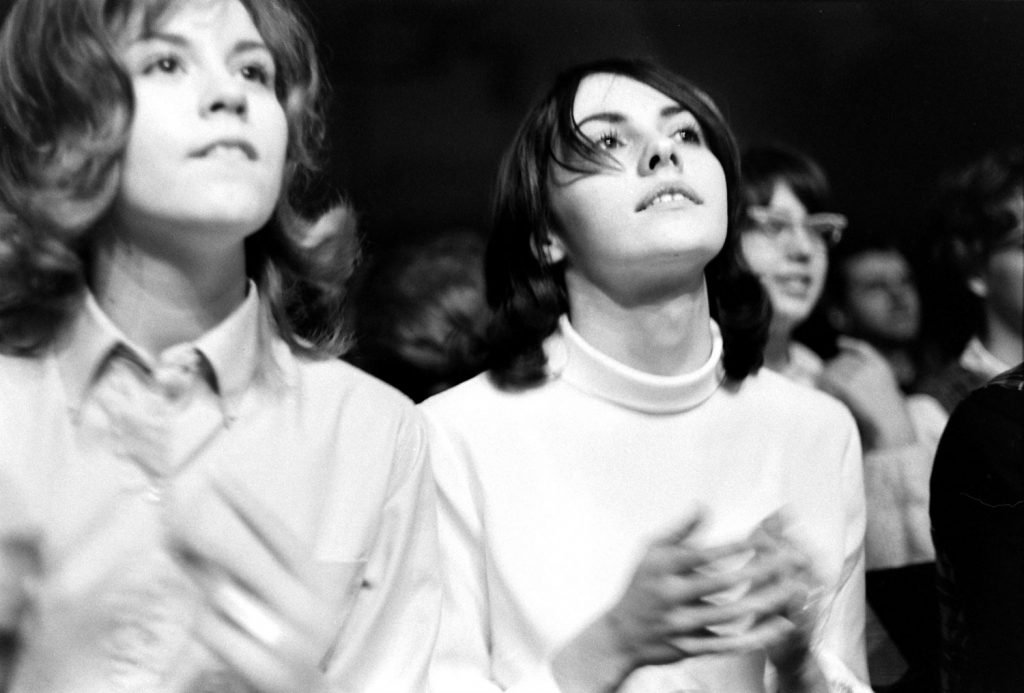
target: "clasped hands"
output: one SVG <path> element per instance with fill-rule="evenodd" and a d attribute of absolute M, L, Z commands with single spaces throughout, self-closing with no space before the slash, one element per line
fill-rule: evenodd
<path fill-rule="evenodd" d="M 253 693 L 313 692 L 323 689 L 322 660 L 330 648 L 337 616 L 321 585 L 309 547 L 299 540 L 276 516 L 240 484 L 218 478 L 212 484 L 214 493 L 205 498 L 201 515 L 184 522 L 181 516 L 169 520 L 169 539 L 173 552 L 203 593 L 205 604 L 195 628 L 196 637 Z"/>
<path fill-rule="evenodd" d="M 765 519 L 746 539 L 710 547 L 697 539 L 706 520 L 705 512 L 697 510 L 673 530 L 649 545 L 620 599 L 557 654 L 553 662 L 553 674 L 565 692 L 615 690 L 632 671 L 645 665 L 666 664 L 695 656 L 764 650 L 779 673 L 780 681 L 807 681 L 820 675 L 811 652 L 818 607 L 823 590 L 814 579 L 806 556 L 787 535 L 785 523 L 777 514 Z"/>

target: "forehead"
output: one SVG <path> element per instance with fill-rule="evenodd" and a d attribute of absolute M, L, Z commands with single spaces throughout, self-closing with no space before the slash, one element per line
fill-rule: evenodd
<path fill-rule="evenodd" d="M 880 276 L 904 275 L 910 271 L 906 260 L 900 253 L 890 250 L 871 250 L 856 254 L 845 261 L 846 272 L 851 280 L 866 280 Z"/>
<path fill-rule="evenodd" d="M 785 211 L 794 214 L 806 214 L 806 208 L 789 184 L 781 181 L 775 183 L 768 206 L 776 210 Z"/>
<path fill-rule="evenodd" d="M 239 0 L 174 0 L 168 7 L 166 12 L 160 18 L 157 24 L 185 24 L 199 28 L 231 26 L 235 28 L 243 27 L 250 28 L 255 32 L 255 27 L 248 10 Z"/>
<path fill-rule="evenodd" d="M 623 75 L 607 73 L 597 73 L 586 76 L 580 83 L 574 99 L 573 112 L 575 120 L 579 121 L 596 113 L 613 112 L 636 118 L 653 113 L 659 114 L 666 108 L 679 107 L 678 103 L 663 93 L 644 83 Z"/>
<path fill-rule="evenodd" d="M 233 33 L 249 34 L 253 38 L 258 38 L 259 34 L 248 8 L 239 0 L 151 0 L 137 4 L 126 25 L 126 38 L 133 40 L 146 37 L 154 32 L 171 30 L 187 32 L 201 30 L 219 32 L 229 28 Z"/>

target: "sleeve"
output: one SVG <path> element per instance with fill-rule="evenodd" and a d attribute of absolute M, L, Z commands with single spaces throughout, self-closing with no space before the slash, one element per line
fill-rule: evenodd
<path fill-rule="evenodd" d="M 438 567 L 435 490 L 421 417 L 417 415 L 404 422 L 400 431 L 379 531 L 362 577 L 361 592 L 343 626 L 336 654 L 328 666 L 328 690 L 340 693 L 413 692 L 429 690 L 427 678 L 440 618 L 440 581 Z"/>
<path fill-rule="evenodd" d="M 907 406 L 915 429 L 916 441 L 913 445 L 864 453 L 864 481 L 867 511 L 866 544 L 866 565 L 869 570 L 898 567 L 934 561 L 934 556 L 928 512 L 929 486 L 934 455 L 946 418 L 945 412 L 932 398 L 925 396 L 908 397 Z"/>
<path fill-rule="evenodd" d="M 39 517 L 50 489 L 51 469 L 37 460 L 41 442 L 49 430 L 50 422 L 37 402 L 47 392 L 36 379 L 23 380 L 3 370 L 4 364 L 0 356 L 0 433 L 0 690 L 5 690 L 5 684 L 13 669 L 22 617 L 30 603 L 26 583 L 39 575 L 41 568 L 40 542 L 41 526 Z"/>
<path fill-rule="evenodd" d="M 990 387 L 971 395 L 954 410 L 937 451 L 933 476 L 931 513 L 936 547 L 942 631 L 940 660 L 943 680 L 950 690 L 1021 690 L 1024 685 L 1024 586 L 1024 473 L 1020 462 L 1024 457 L 1024 396 L 1019 392 Z"/>
<path fill-rule="evenodd" d="M 847 415 L 847 432 L 840 470 L 840 504 L 842 508 L 841 529 L 842 564 L 838 579 L 832 587 L 823 610 L 818 650 L 819 661 L 828 681 L 830 690 L 836 693 L 869 693 L 865 646 L 865 569 L 864 546 L 866 516 L 860 442 L 852 418 Z"/>
<path fill-rule="evenodd" d="M 436 693 L 491 693 L 504 690 L 516 693 L 560 693 L 547 662 L 539 666 L 525 678 L 504 688 L 493 680 L 491 673 L 492 650 L 485 555 L 484 522 L 479 484 L 472 473 L 469 455 L 463 452 L 438 420 L 431 421 L 428 409 L 429 431 L 438 492 L 439 536 L 441 551 L 441 572 L 444 576 L 441 627 L 431 673 L 432 690 Z"/>

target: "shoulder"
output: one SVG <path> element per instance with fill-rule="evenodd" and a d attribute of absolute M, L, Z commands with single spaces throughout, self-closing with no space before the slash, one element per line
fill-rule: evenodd
<path fill-rule="evenodd" d="M 0 390 L 3 394 L 0 398 L 0 407 L 8 409 L 12 412 L 25 411 L 31 403 L 52 396 L 47 385 L 52 382 L 54 374 L 51 359 L 46 356 L 36 357 L 21 357 L 0 354 Z M 7 422 L 8 418 L 0 417 L 0 421 Z"/>
<path fill-rule="evenodd" d="M 484 372 L 422 402 L 419 406 L 429 417 L 434 419 L 471 418 L 484 421 L 510 414 L 516 410 L 534 406 L 545 397 L 550 383 L 542 383 L 536 386 L 521 389 L 507 390 L 498 387 L 489 373 Z"/>
<path fill-rule="evenodd" d="M 764 407 L 766 414 L 771 414 L 806 423 L 818 421 L 839 421 L 852 423 L 852 417 L 846 407 L 837 399 L 822 391 L 799 382 L 795 382 L 785 376 L 767 368 L 762 367 L 755 375 L 750 376 L 741 383 L 738 390 Z"/>
<path fill-rule="evenodd" d="M 925 377 L 922 381 L 918 391 L 922 394 L 928 395 L 938 401 L 947 412 L 952 412 L 956 405 L 966 397 L 974 390 L 984 384 L 985 378 L 966 368 L 957 361 L 951 361 L 937 371 Z"/>
<path fill-rule="evenodd" d="M 294 355 L 288 375 L 297 406 L 304 410 L 314 412 L 318 420 L 329 422 L 351 435 L 357 430 L 360 436 L 376 435 L 399 436 L 418 435 L 422 418 L 410 399 L 394 387 L 341 360 L 335 359 L 318 360 Z"/>
<path fill-rule="evenodd" d="M 412 401 L 397 389 L 351 364 L 339 359 L 316 359 L 300 356 L 293 356 L 294 377 L 304 391 L 312 393 L 329 393 L 335 397 L 347 399 L 353 397 L 371 401 L 380 406 L 402 410 L 412 409 Z"/>

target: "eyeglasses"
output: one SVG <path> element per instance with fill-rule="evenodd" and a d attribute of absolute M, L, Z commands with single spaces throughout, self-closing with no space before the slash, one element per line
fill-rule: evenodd
<path fill-rule="evenodd" d="M 798 226 L 803 228 L 813 241 L 827 247 L 833 247 L 839 242 L 848 223 L 847 217 L 836 213 L 818 213 L 809 215 L 799 222 L 787 213 L 760 206 L 752 206 L 747 209 L 747 216 L 754 225 L 751 230 L 756 230 L 769 239 L 775 240 L 785 232 L 794 233 Z"/>

